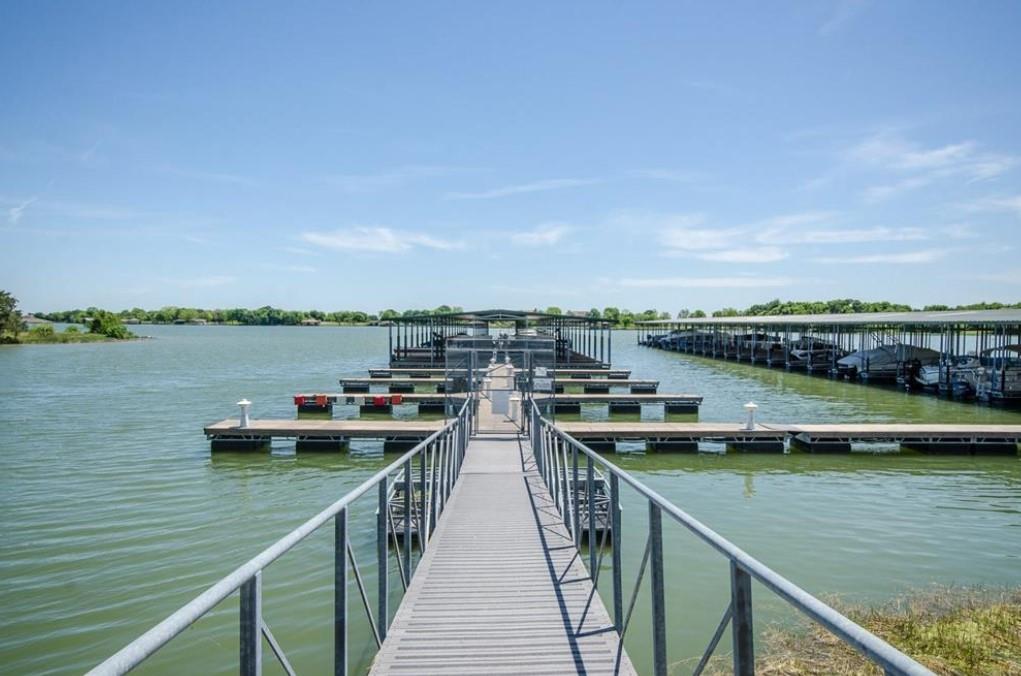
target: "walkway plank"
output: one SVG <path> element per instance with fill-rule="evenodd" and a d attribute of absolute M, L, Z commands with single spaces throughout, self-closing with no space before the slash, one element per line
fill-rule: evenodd
<path fill-rule="evenodd" d="M 617 635 L 598 594 L 593 589 L 573 543 L 527 453 L 515 435 L 479 436 L 470 442 L 462 474 L 372 668 L 372 674 L 612 674 L 617 656 Z M 618 674 L 635 674 L 627 655 L 622 654 Z"/>

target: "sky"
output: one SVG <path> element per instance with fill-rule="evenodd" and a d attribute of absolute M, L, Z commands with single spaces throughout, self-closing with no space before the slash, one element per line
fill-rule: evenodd
<path fill-rule="evenodd" d="M 671 311 L 741 307 L 775 298 L 798 300 L 853 297 L 913 304 L 1021 300 L 1021 3 L 912 1 L 447 3 L 63 2 L 11 0 L 0 4 L 0 287 L 19 297 L 23 310 L 181 306 L 383 310 L 458 305 L 468 308 L 617 307 Z"/>

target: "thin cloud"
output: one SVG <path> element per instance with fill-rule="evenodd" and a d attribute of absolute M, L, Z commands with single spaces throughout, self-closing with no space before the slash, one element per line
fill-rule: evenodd
<path fill-rule="evenodd" d="M 28 207 L 37 202 L 39 197 L 33 196 L 8 210 L 8 218 L 11 225 L 18 225 L 24 213 Z"/>
<path fill-rule="evenodd" d="M 565 224 L 558 224 L 554 223 L 541 225 L 530 231 L 524 232 L 518 232 L 511 235 L 511 241 L 516 244 L 523 246 L 537 247 L 544 246 L 553 246 L 560 242 L 573 228 Z"/>
<path fill-rule="evenodd" d="M 819 36 L 828 36 L 834 33 L 840 28 L 851 21 L 867 7 L 868 3 L 866 0 L 839 0 L 833 4 L 832 10 L 826 19 L 819 27 L 818 32 Z"/>
<path fill-rule="evenodd" d="M 249 177 L 232 173 L 217 172 L 170 167 L 162 167 L 160 171 L 163 173 L 175 176 L 204 182 L 253 187 L 259 185 L 259 182 Z"/>
<path fill-rule="evenodd" d="M 917 251 L 883 254 L 871 254 L 855 256 L 817 258 L 816 262 L 831 264 L 920 264 L 931 263 L 943 259 L 948 255 L 949 251 L 944 249 L 930 249 Z"/>
<path fill-rule="evenodd" d="M 694 183 L 704 179 L 705 175 L 695 172 L 679 170 L 656 168 L 648 168 L 646 169 L 638 169 L 628 172 L 628 175 L 633 178 L 653 180 L 676 183 Z"/>
<path fill-rule="evenodd" d="M 697 254 L 696 257 L 702 260 L 717 262 L 748 263 L 764 263 L 780 261 L 788 257 L 788 253 L 777 247 L 766 246 L 759 248 L 740 248 Z"/>
<path fill-rule="evenodd" d="M 164 283 L 184 289 L 199 288 L 210 288 L 228 285 L 235 283 L 238 279 L 234 276 L 220 275 L 212 275 L 192 278 L 172 279 L 162 279 Z"/>
<path fill-rule="evenodd" d="M 293 254 L 297 255 L 308 256 L 320 256 L 319 252 L 314 251 L 301 247 L 287 246 L 283 247 L 283 251 Z"/>
<path fill-rule="evenodd" d="M 897 229 L 885 227 L 874 227 L 857 229 L 825 229 L 801 231 L 792 231 L 775 232 L 761 235 L 759 239 L 785 244 L 837 244 L 903 241 L 916 241 L 930 239 L 922 228 L 903 228 Z"/>
<path fill-rule="evenodd" d="M 1005 197 L 987 197 L 965 205 L 965 209 L 969 211 L 980 211 L 1003 212 L 1012 213 L 1021 219 L 1021 194 L 1018 195 Z"/>
<path fill-rule="evenodd" d="M 396 230 L 385 227 L 356 227 L 347 229 L 340 229 L 330 232 L 306 232 L 301 234 L 301 240 L 328 249 L 347 251 L 358 251 L 380 253 L 402 253 L 418 247 L 440 250 L 449 250 L 462 248 L 462 244 L 433 237 L 424 233 Z"/>
<path fill-rule="evenodd" d="M 409 165 L 386 171 L 373 173 L 355 174 L 338 174 L 327 176 L 324 180 L 330 185 L 348 193 L 369 193 L 399 187 L 415 180 L 452 175 L 474 170 L 463 167 L 436 165 Z"/>
<path fill-rule="evenodd" d="M 458 200 L 469 200 L 501 198 L 514 195 L 557 190 L 592 185 L 603 181 L 599 179 L 567 178 L 549 179 L 522 184 L 510 185 L 478 192 L 452 192 L 445 195 L 445 199 Z"/>
<path fill-rule="evenodd" d="M 760 277 L 750 276 L 746 277 L 736 276 L 734 277 L 672 277 L 650 278 L 625 278 L 620 281 L 620 285 L 629 288 L 746 288 L 783 287 L 795 285 L 796 280 L 788 277 Z"/>
<path fill-rule="evenodd" d="M 892 180 L 869 187 L 863 192 L 866 201 L 877 202 L 950 178 L 955 178 L 970 183 L 985 181 L 1001 176 L 1015 167 L 1019 163 L 1016 157 L 982 150 L 975 141 L 966 141 L 928 148 L 908 141 L 895 134 L 884 132 L 869 137 L 849 149 L 845 154 L 847 160 L 858 167 L 881 171 L 893 175 Z"/>

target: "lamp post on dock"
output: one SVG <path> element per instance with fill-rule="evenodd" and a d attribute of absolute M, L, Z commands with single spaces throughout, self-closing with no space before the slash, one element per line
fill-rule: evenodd
<path fill-rule="evenodd" d="M 241 410 L 239 425 L 240 428 L 248 428 L 250 423 L 249 414 L 249 409 L 252 402 L 246 399 L 243 399 L 237 403 Z"/>
<path fill-rule="evenodd" d="M 749 402 L 743 406 L 747 414 L 747 419 L 745 429 L 750 431 L 755 429 L 755 412 L 758 407 L 755 403 Z"/>

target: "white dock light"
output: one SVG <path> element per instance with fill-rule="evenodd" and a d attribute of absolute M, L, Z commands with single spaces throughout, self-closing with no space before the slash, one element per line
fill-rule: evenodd
<path fill-rule="evenodd" d="M 244 428 L 248 428 L 250 423 L 249 414 L 249 409 L 252 402 L 246 399 L 243 399 L 237 403 L 241 410 L 239 427 Z"/>
<path fill-rule="evenodd" d="M 743 407 L 747 413 L 747 419 L 745 429 L 748 430 L 755 430 L 755 412 L 758 407 L 756 403 L 748 402 Z"/>

